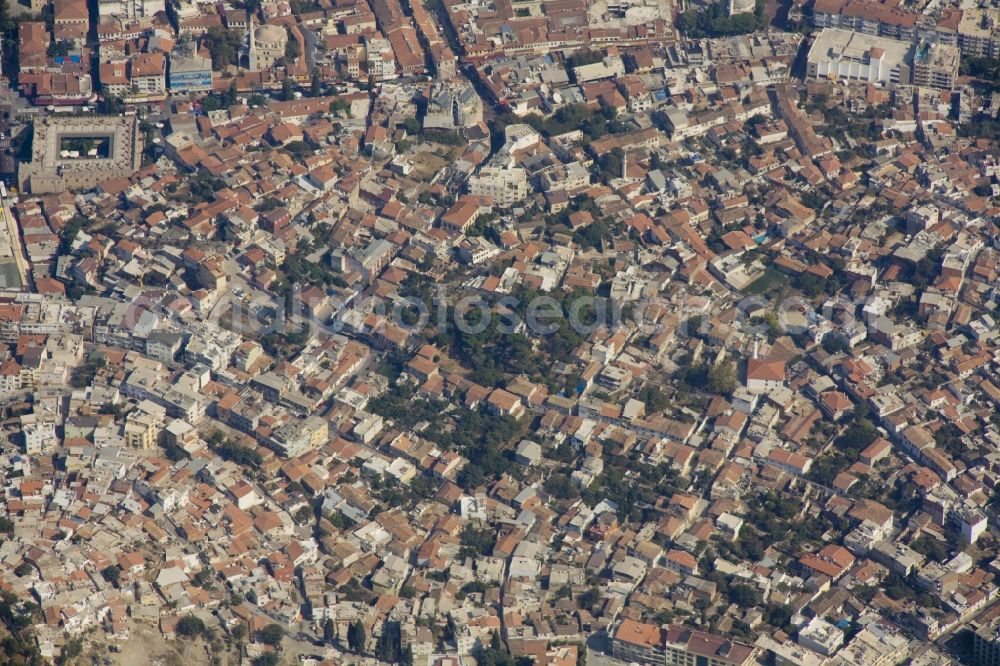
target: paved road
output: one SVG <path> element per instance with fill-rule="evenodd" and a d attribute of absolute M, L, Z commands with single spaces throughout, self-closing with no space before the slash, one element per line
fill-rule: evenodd
<path fill-rule="evenodd" d="M 610 656 L 589 649 L 587 656 L 587 666 L 628 666 L 629 662 L 622 661 Z"/>

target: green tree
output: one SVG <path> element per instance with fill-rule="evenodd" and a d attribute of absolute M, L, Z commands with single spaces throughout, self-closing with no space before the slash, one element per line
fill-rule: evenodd
<path fill-rule="evenodd" d="M 98 102 L 96 107 L 97 113 L 107 115 L 118 115 L 124 112 L 125 105 L 121 98 L 108 92 L 106 88 L 102 88 L 101 98 Z"/>
<path fill-rule="evenodd" d="M 835 332 L 829 332 L 822 338 L 822 345 L 825 351 L 829 354 L 848 353 L 850 350 L 850 343 L 845 335 Z"/>
<path fill-rule="evenodd" d="M 949 557 L 949 548 L 947 544 L 928 534 L 923 534 L 913 541 L 910 545 L 913 550 L 937 562 L 943 562 Z"/>
<path fill-rule="evenodd" d="M 388 621 L 383 624 L 383 629 L 378 641 L 376 648 L 376 655 L 379 660 L 391 663 L 396 663 L 400 658 L 402 651 L 400 626 L 398 622 Z"/>
<path fill-rule="evenodd" d="M 991 91 L 995 91 L 1000 90 L 1000 59 L 993 58 L 982 56 L 968 56 L 962 58 L 960 62 L 960 74 L 977 78 L 988 83 Z"/>
<path fill-rule="evenodd" d="M 365 627 L 361 620 L 355 620 L 350 623 L 348 627 L 348 646 L 351 651 L 358 654 L 363 654 L 366 646 L 367 639 Z"/>
<path fill-rule="evenodd" d="M 708 390 L 714 393 L 726 395 L 730 394 L 736 389 L 736 368 L 734 362 L 725 360 L 709 368 L 707 375 L 707 386 Z"/>
<path fill-rule="evenodd" d="M 238 93 L 235 79 L 233 80 L 223 96 L 223 105 L 227 108 L 236 104 L 238 100 Z"/>
<path fill-rule="evenodd" d="M 762 596 L 759 590 L 752 586 L 744 584 L 736 584 L 728 587 L 726 593 L 728 600 L 743 609 L 747 609 L 758 605 L 762 601 Z"/>
<path fill-rule="evenodd" d="M 65 40 L 55 40 L 47 47 L 47 55 L 54 58 L 59 57 L 66 57 L 69 53 L 73 46 L 72 42 Z"/>
<path fill-rule="evenodd" d="M 212 60 L 213 69 L 220 70 L 230 65 L 237 65 L 243 37 L 239 31 L 227 29 L 216 26 L 209 29 L 203 38 L 204 42 L 208 49 Z"/>
<path fill-rule="evenodd" d="M 583 248 L 588 248 L 601 249 L 604 242 L 610 238 L 611 230 L 607 222 L 603 219 L 597 219 L 590 224 L 576 230 L 573 234 L 572 240 Z"/>
<path fill-rule="evenodd" d="M 256 450 L 241 446 L 231 442 L 227 442 L 213 448 L 213 451 L 225 460 L 233 462 L 239 465 L 256 467 L 260 465 L 262 461 L 262 457 Z"/>
<path fill-rule="evenodd" d="M 102 578 L 107 582 L 114 584 L 118 584 L 121 574 L 121 568 L 117 565 L 111 565 L 101 571 Z"/>
<path fill-rule="evenodd" d="M 75 663 L 76 658 L 82 654 L 83 650 L 83 638 L 80 636 L 76 636 L 67 641 L 59 655 L 54 662 L 58 666 L 65 664 Z"/>
<path fill-rule="evenodd" d="M 281 93 L 281 98 L 285 101 L 290 101 L 294 99 L 294 92 L 291 83 L 290 79 L 286 77 L 282 82 Z"/>
<path fill-rule="evenodd" d="M 297 39 L 295 39 L 290 30 L 286 29 L 288 33 L 285 50 L 285 56 L 286 62 L 290 63 L 297 59 L 301 54 L 301 48 Z"/>
<path fill-rule="evenodd" d="M 0 30 L 6 32 L 15 26 L 10 16 L 8 0 L 0 0 Z"/>
<path fill-rule="evenodd" d="M 414 136 L 420 134 L 422 130 L 422 126 L 419 120 L 415 117 L 405 118 L 402 124 L 408 134 Z"/>
<path fill-rule="evenodd" d="M 877 432 L 874 425 L 868 420 L 859 418 L 846 429 L 835 441 L 837 448 L 843 451 L 848 455 L 855 458 L 859 452 L 873 442 L 877 436 Z"/>
<path fill-rule="evenodd" d="M 577 604 L 579 608 L 591 611 L 595 610 L 601 598 L 600 591 L 595 587 L 591 587 L 577 597 Z"/>
<path fill-rule="evenodd" d="M 515 660 L 509 652 L 503 648 L 498 635 L 495 631 L 494 635 L 489 646 L 480 648 L 476 651 L 475 656 L 477 663 L 481 666 L 521 666 L 522 663 L 531 664 L 533 660 L 529 657 Z"/>
<path fill-rule="evenodd" d="M 330 113 L 339 117 L 351 117 L 351 106 L 348 101 L 340 97 L 335 97 L 330 106 Z"/>
<path fill-rule="evenodd" d="M 771 625 L 780 629 L 787 627 L 795 612 L 791 606 L 784 604 L 769 604 L 765 613 L 766 621 Z"/>
<path fill-rule="evenodd" d="M 765 27 L 767 23 L 767 17 L 764 12 L 765 2 L 758 1 L 754 12 L 728 16 L 728 2 L 717 2 L 711 5 L 706 9 L 693 9 L 682 13 L 678 18 L 677 25 L 682 34 L 691 38 L 720 37 L 750 33 Z"/>
<path fill-rule="evenodd" d="M 636 399 L 644 403 L 646 407 L 647 413 L 661 412 L 669 406 L 669 402 L 666 396 L 658 389 L 651 385 L 646 385 L 636 394 Z"/>
<path fill-rule="evenodd" d="M 545 490 L 557 499 L 564 500 L 575 499 L 578 495 L 577 488 L 565 473 L 557 472 L 550 475 L 546 480 L 544 486 Z"/>
<path fill-rule="evenodd" d="M 611 180 L 622 177 L 622 172 L 624 163 L 625 155 L 624 151 L 620 148 L 615 148 L 610 151 L 598 157 L 599 172 L 598 176 L 602 183 L 607 183 Z"/>
<path fill-rule="evenodd" d="M 213 569 L 208 567 L 204 567 L 195 574 L 192 580 L 193 585 L 200 588 L 208 590 L 214 589 L 214 585 L 213 581 L 215 575 Z"/>
<path fill-rule="evenodd" d="M 284 637 L 284 629 L 279 625 L 274 623 L 270 623 L 263 628 L 259 633 L 259 639 L 264 643 L 273 647 L 276 647 L 280 645 Z"/>
<path fill-rule="evenodd" d="M 189 614 L 178 620 L 175 629 L 177 635 L 188 638 L 192 638 L 203 634 L 206 628 L 203 621 L 198 617 Z"/>
<path fill-rule="evenodd" d="M 486 528 L 478 529 L 471 525 L 466 525 L 460 536 L 460 541 L 461 547 L 459 557 L 463 559 L 466 557 L 470 557 L 474 559 L 479 556 L 487 556 L 492 554 L 496 539 L 496 534 L 492 529 Z"/>
<path fill-rule="evenodd" d="M 604 57 L 604 53 L 599 50 L 588 50 L 576 53 L 566 58 L 566 64 L 567 68 L 572 69 L 589 64 L 597 63 L 602 61 Z"/>

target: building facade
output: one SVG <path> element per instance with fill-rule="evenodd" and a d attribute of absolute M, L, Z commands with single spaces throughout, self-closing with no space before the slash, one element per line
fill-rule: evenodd
<path fill-rule="evenodd" d="M 626 661 L 667 666 L 746 666 L 754 662 L 758 650 L 751 646 L 687 627 L 673 624 L 661 626 L 624 619 L 615 631 L 612 641 L 612 653 L 616 658 Z"/>
<path fill-rule="evenodd" d="M 910 82 L 910 71 L 907 62 L 911 45 L 905 42 L 881 38 L 839 29 L 828 28 L 821 31 L 814 40 L 807 57 L 807 73 L 810 78 L 816 78 L 887 84 L 904 84 Z"/>
<path fill-rule="evenodd" d="M 212 67 L 211 58 L 197 54 L 192 43 L 188 48 L 180 50 L 171 55 L 168 79 L 168 87 L 175 92 L 189 92 L 208 91 L 212 89 Z"/>
<path fill-rule="evenodd" d="M 949 90 L 955 88 L 959 70 L 960 53 L 957 47 L 944 44 L 936 44 L 928 42 L 922 42 L 915 47 L 913 56 L 912 73 L 912 84 L 920 86 Z"/>
<path fill-rule="evenodd" d="M 280 58 L 284 58 L 288 37 L 287 31 L 283 27 L 275 25 L 263 25 L 250 32 L 249 59 L 249 70 L 262 70 L 271 68 Z"/>
<path fill-rule="evenodd" d="M 480 172 L 469 179 L 469 191 L 473 196 L 486 197 L 491 197 L 495 205 L 503 207 L 508 207 L 523 200 L 528 194 L 528 182 L 524 169 L 517 167 L 507 169 L 495 167 L 484 167 Z"/>

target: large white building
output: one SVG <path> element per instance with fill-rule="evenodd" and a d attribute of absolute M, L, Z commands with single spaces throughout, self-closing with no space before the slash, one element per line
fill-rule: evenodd
<path fill-rule="evenodd" d="M 57 443 L 55 428 L 53 424 L 49 422 L 29 422 L 22 425 L 23 442 L 24 453 L 28 455 L 40 455 L 54 447 Z"/>
<path fill-rule="evenodd" d="M 825 28 L 817 36 L 810 49 L 807 59 L 808 77 L 869 83 L 913 85 L 942 89 L 953 89 L 958 75 L 960 54 L 958 46 L 926 41 L 916 43 L 834 28 Z"/>
<path fill-rule="evenodd" d="M 469 178 L 469 192 L 475 196 L 490 196 L 494 204 L 501 207 L 508 207 L 524 199 L 528 193 L 528 182 L 524 169 L 517 167 L 505 168 L 488 166 L 481 169 L 479 173 Z"/>
<path fill-rule="evenodd" d="M 908 63 L 912 43 L 873 36 L 841 29 L 825 28 L 816 36 L 807 58 L 807 69 L 809 77 L 888 84 L 909 83 L 911 78 Z"/>
<path fill-rule="evenodd" d="M 818 617 L 813 617 L 808 624 L 800 629 L 798 639 L 800 645 L 825 656 L 831 656 L 837 652 L 844 641 L 844 632 L 833 625 Z"/>
<path fill-rule="evenodd" d="M 276 429 L 268 441 L 269 446 L 280 454 L 287 457 L 297 457 L 317 448 L 325 441 L 328 435 L 326 421 L 316 416 L 310 416 L 302 420 L 293 420 Z"/>

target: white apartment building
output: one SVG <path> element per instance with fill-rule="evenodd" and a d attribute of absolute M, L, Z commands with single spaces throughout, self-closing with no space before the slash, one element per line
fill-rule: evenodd
<path fill-rule="evenodd" d="M 912 46 L 909 42 L 877 37 L 841 29 L 825 28 L 816 37 L 807 57 L 807 72 L 809 77 L 876 83 L 909 83 L 911 78 L 907 59 Z"/>
<path fill-rule="evenodd" d="M 508 168 L 490 167 L 484 167 L 480 172 L 469 179 L 469 192 L 475 196 L 490 196 L 495 205 L 502 207 L 508 207 L 523 200 L 528 194 L 528 182 L 524 169 L 517 167 Z"/>

